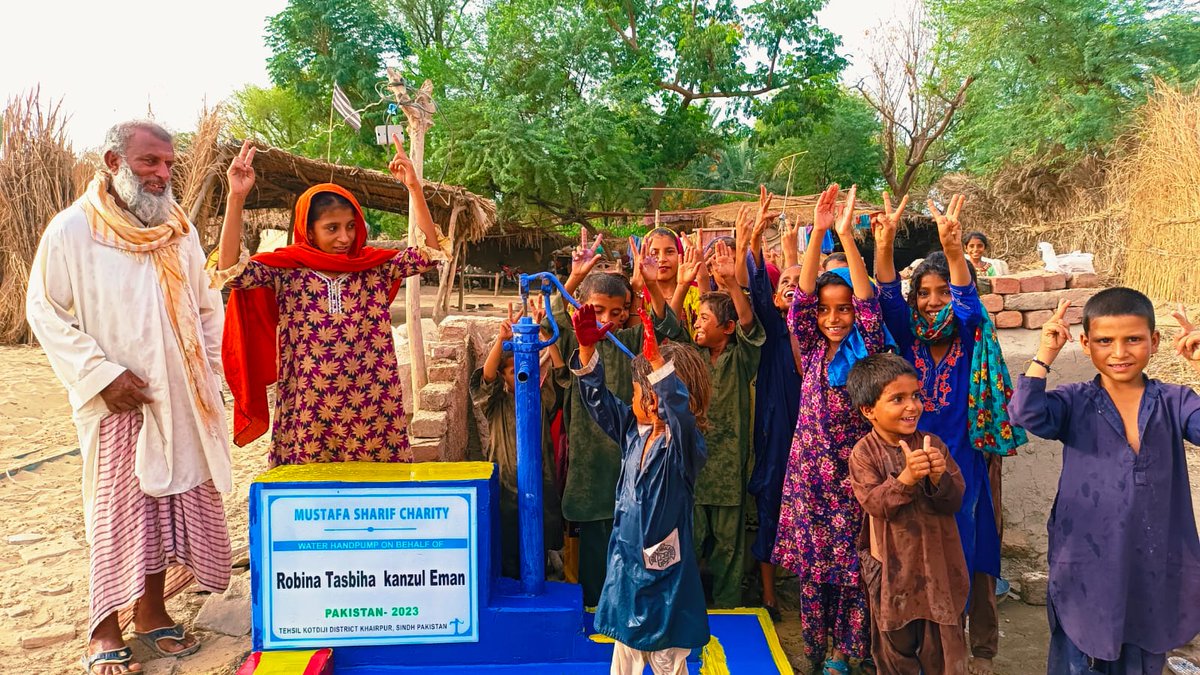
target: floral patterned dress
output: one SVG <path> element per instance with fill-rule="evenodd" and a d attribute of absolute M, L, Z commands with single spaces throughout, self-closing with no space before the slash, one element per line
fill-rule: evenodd
<path fill-rule="evenodd" d="M 834 646 L 855 658 L 865 657 L 869 649 L 866 601 L 859 585 L 859 569 L 856 542 L 863 516 L 850 484 L 848 461 L 854 445 L 872 430 L 868 422 L 854 411 L 845 388 L 829 385 L 825 358 L 828 342 L 817 326 L 818 296 L 797 290 L 787 321 L 798 342 L 801 355 L 801 405 L 786 473 L 773 561 L 796 573 L 800 578 L 802 631 L 809 660 L 817 660 L 824 654 L 827 638 L 832 637 Z M 878 301 L 853 298 L 857 327 L 870 353 L 880 351 L 884 345 L 883 324 Z"/>
<path fill-rule="evenodd" d="M 394 281 L 422 272 L 432 263 L 414 247 L 400 251 L 387 263 L 366 271 L 341 274 L 325 273 L 305 268 L 290 269 L 273 267 L 250 261 L 244 270 L 228 282 L 228 287 L 246 289 L 265 287 L 274 289 L 279 313 L 278 336 L 278 372 L 270 454 L 270 465 L 349 461 L 400 462 L 413 461 L 407 433 L 403 394 L 391 330 L 388 294 Z"/>

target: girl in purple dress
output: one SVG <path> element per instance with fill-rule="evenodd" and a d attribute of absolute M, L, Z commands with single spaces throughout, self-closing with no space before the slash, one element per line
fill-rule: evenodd
<path fill-rule="evenodd" d="M 814 210 L 814 229 L 804 256 L 799 284 L 787 321 L 798 342 L 801 364 L 801 405 L 784 484 L 774 561 L 798 574 L 801 586 L 801 619 L 806 655 L 811 663 L 823 662 L 823 675 L 849 673 L 849 658 L 864 658 L 869 650 L 866 599 L 859 586 L 859 567 L 855 543 L 862 520 L 862 510 L 854 496 L 849 478 L 848 459 L 853 446 L 870 431 L 870 424 L 853 410 L 845 387 L 846 375 L 855 361 L 883 349 L 885 342 L 881 314 L 865 265 L 853 237 L 854 186 L 850 190 L 839 214 L 836 204 L 839 189 L 835 183 L 822 194 Z M 821 241 L 834 222 L 850 266 L 819 275 Z M 826 644 L 832 637 L 832 650 L 826 653 Z"/>

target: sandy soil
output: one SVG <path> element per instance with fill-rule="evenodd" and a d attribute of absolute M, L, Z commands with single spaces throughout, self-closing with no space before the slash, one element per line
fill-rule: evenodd
<path fill-rule="evenodd" d="M 81 515 L 80 460 L 66 396 L 39 347 L 0 347 L 0 443 L 0 472 L 40 460 L 27 470 L 0 475 L 0 620 L 0 653 L 4 654 L 4 672 L 78 673 L 87 623 L 87 585 L 88 563 Z M 1044 609 L 1008 599 L 1000 605 L 1002 638 L 995 672 L 1010 675 L 1044 672 L 1048 637 Z M 150 663 L 147 672 L 163 675 L 178 673 L 232 673 L 249 649 L 249 637 L 235 638 L 197 631 L 206 648 L 186 660 L 163 659 Z M 262 439 L 247 448 L 234 448 L 234 491 L 224 499 L 236 559 L 244 556 L 247 534 L 247 499 L 249 482 L 265 467 L 266 442 Z M 780 584 L 786 619 L 778 626 L 781 639 L 798 674 L 810 672 L 804 660 L 792 580 Z M 186 592 L 168 605 L 175 619 L 190 627 L 206 597 Z M 509 297 L 492 298 L 490 294 L 473 300 L 494 305 L 479 309 L 489 313 L 502 312 Z M 47 539 L 34 545 L 10 544 L 10 536 L 39 534 Z M 26 563 L 31 545 L 47 550 L 51 555 Z M 134 655 L 145 661 L 151 657 L 137 644 Z M 247 572 L 239 567 L 234 574 L 244 578 Z M 1192 657 L 1200 656 L 1200 649 L 1192 648 Z"/>

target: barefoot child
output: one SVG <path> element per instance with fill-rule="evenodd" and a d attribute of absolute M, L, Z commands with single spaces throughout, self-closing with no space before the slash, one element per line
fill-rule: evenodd
<path fill-rule="evenodd" d="M 641 675 L 648 664 L 655 675 L 684 675 L 689 652 L 708 643 L 710 636 L 697 559 L 691 542 L 695 483 L 707 457 L 703 435 L 709 388 L 708 368 L 700 354 L 689 345 L 673 342 L 658 348 L 648 316 L 642 355 L 632 361 L 632 406 L 607 389 L 605 366 L 596 348 L 612 325 L 597 326 L 595 310 L 586 304 L 575 314 L 573 327 L 579 345 L 571 360 L 572 372 L 577 376 L 581 401 L 591 419 L 618 446 L 621 459 L 612 535 L 606 552 L 610 567 L 595 617 L 595 630 L 616 640 L 611 671 L 614 675 Z"/>
<path fill-rule="evenodd" d="M 872 653 L 880 673 L 892 675 L 960 675 L 966 672 L 966 642 L 961 619 L 970 586 L 955 519 L 965 487 L 958 469 L 941 440 L 916 428 L 922 411 L 922 393 L 915 369 L 900 356 L 884 353 L 872 355 L 854 364 L 846 385 L 855 408 L 869 420 L 874 430 L 856 444 L 848 462 L 854 493 L 867 515 L 857 541 L 862 576 L 871 611 Z"/>
<path fill-rule="evenodd" d="M 508 320 L 502 324 L 483 365 L 471 375 L 470 391 L 474 403 L 488 421 L 487 460 L 498 465 L 500 487 L 501 569 L 503 576 L 519 578 L 519 540 L 518 517 L 516 417 L 513 352 L 503 350 L 504 342 L 513 339 L 512 324 L 519 320 L 510 302 Z M 566 367 L 555 342 L 543 352 L 549 356 L 550 373 L 543 372 L 541 391 L 542 408 L 543 482 L 543 510 L 544 544 L 546 549 L 560 549 L 563 544 L 563 529 L 559 494 L 555 484 L 555 468 L 550 423 L 555 414 L 558 383 L 567 379 Z M 531 318 L 536 324 L 544 320 L 544 309 L 531 309 Z M 540 339 L 547 340 L 550 336 L 544 331 Z"/>
<path fill-rule="evenodd" d="M 230 190 L 221 238 L 218 271 L 212 272 L 214 286 L 231 286 L 223 346 L 223 362 L 234 401 L 234 440 L 241 446 L 268 430 L 267 387 L 276 382 L 276 401 L 269 460 L 271 465 L 345 461 L 411 461 L 400 378 L 393 342 L 388 308 L 402 280 L 432 267 L 445 253 L 424 247 L 396 251 L 366 247 L 367 229 L 359 203 L 347 190 L 331 183 L 314 186 L 301 195 L 296 205 L 293 245 L 251 257 L 242 245 L 242 213 L 244 200 L 254 184 L 253 147 L 247 142 L 228 170 Z M 397 152 L 388 169 L 413 195 L 415 207 L 410 221 L 432 245 L 440 241 L 423 196 L 422 184 L 398 140 L 394 138 Z"/>
<path fill-rule="evenodd" d="M 709 364 L 712 391 L 709 409 L 710 428 L 706 435 L 709 458 L 696 484 L 696 544 L 701 558 L 706 559 L 713 576 L 713 602 L 717 608 L 732 608 L 742 605 L 742 581 L 744 573 L 745 529 L 743 508 L 746 486 L 746 476 L 753 430 L 750 422 L 752 381 L 757 372 L 764 335 L 746 296 L 736 283 L 736 254 L 722 243 L 717 246 L 712 268 L 714 277 L 737 289 L 732 295 L 720 291 L 701 294 L 694 340 Z"/>
<path fill-rule="evenodd" d="M 834 184 L 821 195 L 814 210 L 813 234 L 805 251 L 799 284 L 787 320 L 797 340 L 801 363 L 801 405 L 791 447 L 782 500 L 774 560 L 800 576 L 802 632 L 808 661 L 821 664 L 824 675 L 849 673 L 849 658 L 864 658 L 869 650 L 866 600 L 859 584 L 859 568 L 855 542 L 863 515 L 851 488 L 847 463 L 854 444 L 869 432 L 869 425 L 852 407 L 845 386 L 850 367 L 858 360 L 883 349 L 885 340 L 879 307 L 853 235 L 853 207 L 856 188 L 852 187 L 839 214 L 837 207 L 838 186 Z M 849 268 L 818 275 L 821 241 L 834 225 L 848 258 Z"/>
<path fill-rule="evenodd" d="M 600 430 L 584 410 L 577 379 L 573 377 L 564 396 L 564 422 L 566 426 L 568 453 L 567 474 L 562 503 L 563 517 L 579 526 L 579 578 L 586 606 L 596 606 L 604 583 L 607 564 L 606 552 L 613 525 L 614 497 L 621 468 L 621 456 L 618 446 Z M 616 275 L 592 271 L 579 285 L 578 300 L 590 305 L 601 323 L 614 323 L 622 317 L 628 302 L 628 287 Z M 595 349 L 604 365 L 607 389 L 621 400 L 629 403 L 632 399 L 630 359 L 608 340 L 602 340 Z M 650 280 L 646 285 L 652 298 L 650 314 L 657 339 L 678 340 L 686 336 L 655 282 Z M 554 317 L 560 328 L 560 352 L 569 355 L 577 346 L 577 339 L 562 299 L 556 296 L 553 300 Z M 644 337 L 644 325 L 640 322 L 631 328 L 611 332 L 626 347 L 639 345 Z M 638 253 L 638 262 L 650 269 L 658 266 L 653 257 Z"/>
<path fill-rule="evenodd" d="M 993 325 L 982 307 L 968 260 L 963 253 L 960 214 L 965 199 L 960 195 L 952 197 L 944 216 L 930 200 L 928 206 L 936 221 L 943 250 L 930 255 L 915 269 L 906 303 L 893 261 L 894 235 L 907 198 L 894 213 L 888 196 L 884 193 L 885 211 L 877 218 L 875 263 L 884 319 L 899 348 L 899 354 L 915 366 L 923 388 L 924 411 L 920 421 L 920 430 L 935 434 L 946 444 L 964 479 L 965 492 L 957 520 L 967 566 L 973 576 L 968 616 L 972 657 L 968 665 L 972 674 L 990 674 L 999 639 L 994 580 L 999 576 L 1000 560 L 999 530 L 1001 457 L 1011 455 L 1027 441 L 1023 431 L 1011 425 L 1006 407 L 1012 388 Z"/>
<path fill-rule="evenodd" d="M 1017 384 L 1010 407 L 1014 421 L 1041 438 L 1063 441 L 1063 466 L 1049 524 L 1047 611 L 1051 630 L 1048 674 L 1160 675 L 1168 652 L 1189 642 L 1200 630 L 1200 551 L 1183 442 L 1200 443 L 1200 397 L 1190 388 L 1148 378 L 1142 373 L 1159 344 L 1153 304 L 1142 294 L 1130 288 L 1109 288 L 1093 296 L 1084 306 L 1081 346 L 1099 373 L 1092 381 L 1066 384 L 1047 393 L 1047 376 L 1060 352 L 1072 338 L 1063 318 L 1068 305 L 1064 301 L 1043 328 L 1037 355 Z M 1200 333 L 1180 314 L 1184 331 L 1175 348 L 1200 372 Z"/>

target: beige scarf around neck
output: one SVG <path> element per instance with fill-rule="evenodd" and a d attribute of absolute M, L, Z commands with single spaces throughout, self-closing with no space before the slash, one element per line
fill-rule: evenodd
<path fill-rule="evenodd" d="M 214 433 L 219 432 L 223 420 L 221 403 L 214 400 L 207 361 L 199 336 L 197 301 L 188 285 L 179 248 L 191 230 L 186 216 L 178 204 L 172 203 L 172 212 L 165 223 L 143 225 L 130 213 L 118 205 L 109 190 L 111 177 L 99 172 L 89 184 L 81 202 L 90 226 L 92 238 L 100 244 L 137 254 L 149 255 L 154 264 L 176 340 L 182 354 L 194 401 L 206 426 Z"/>

